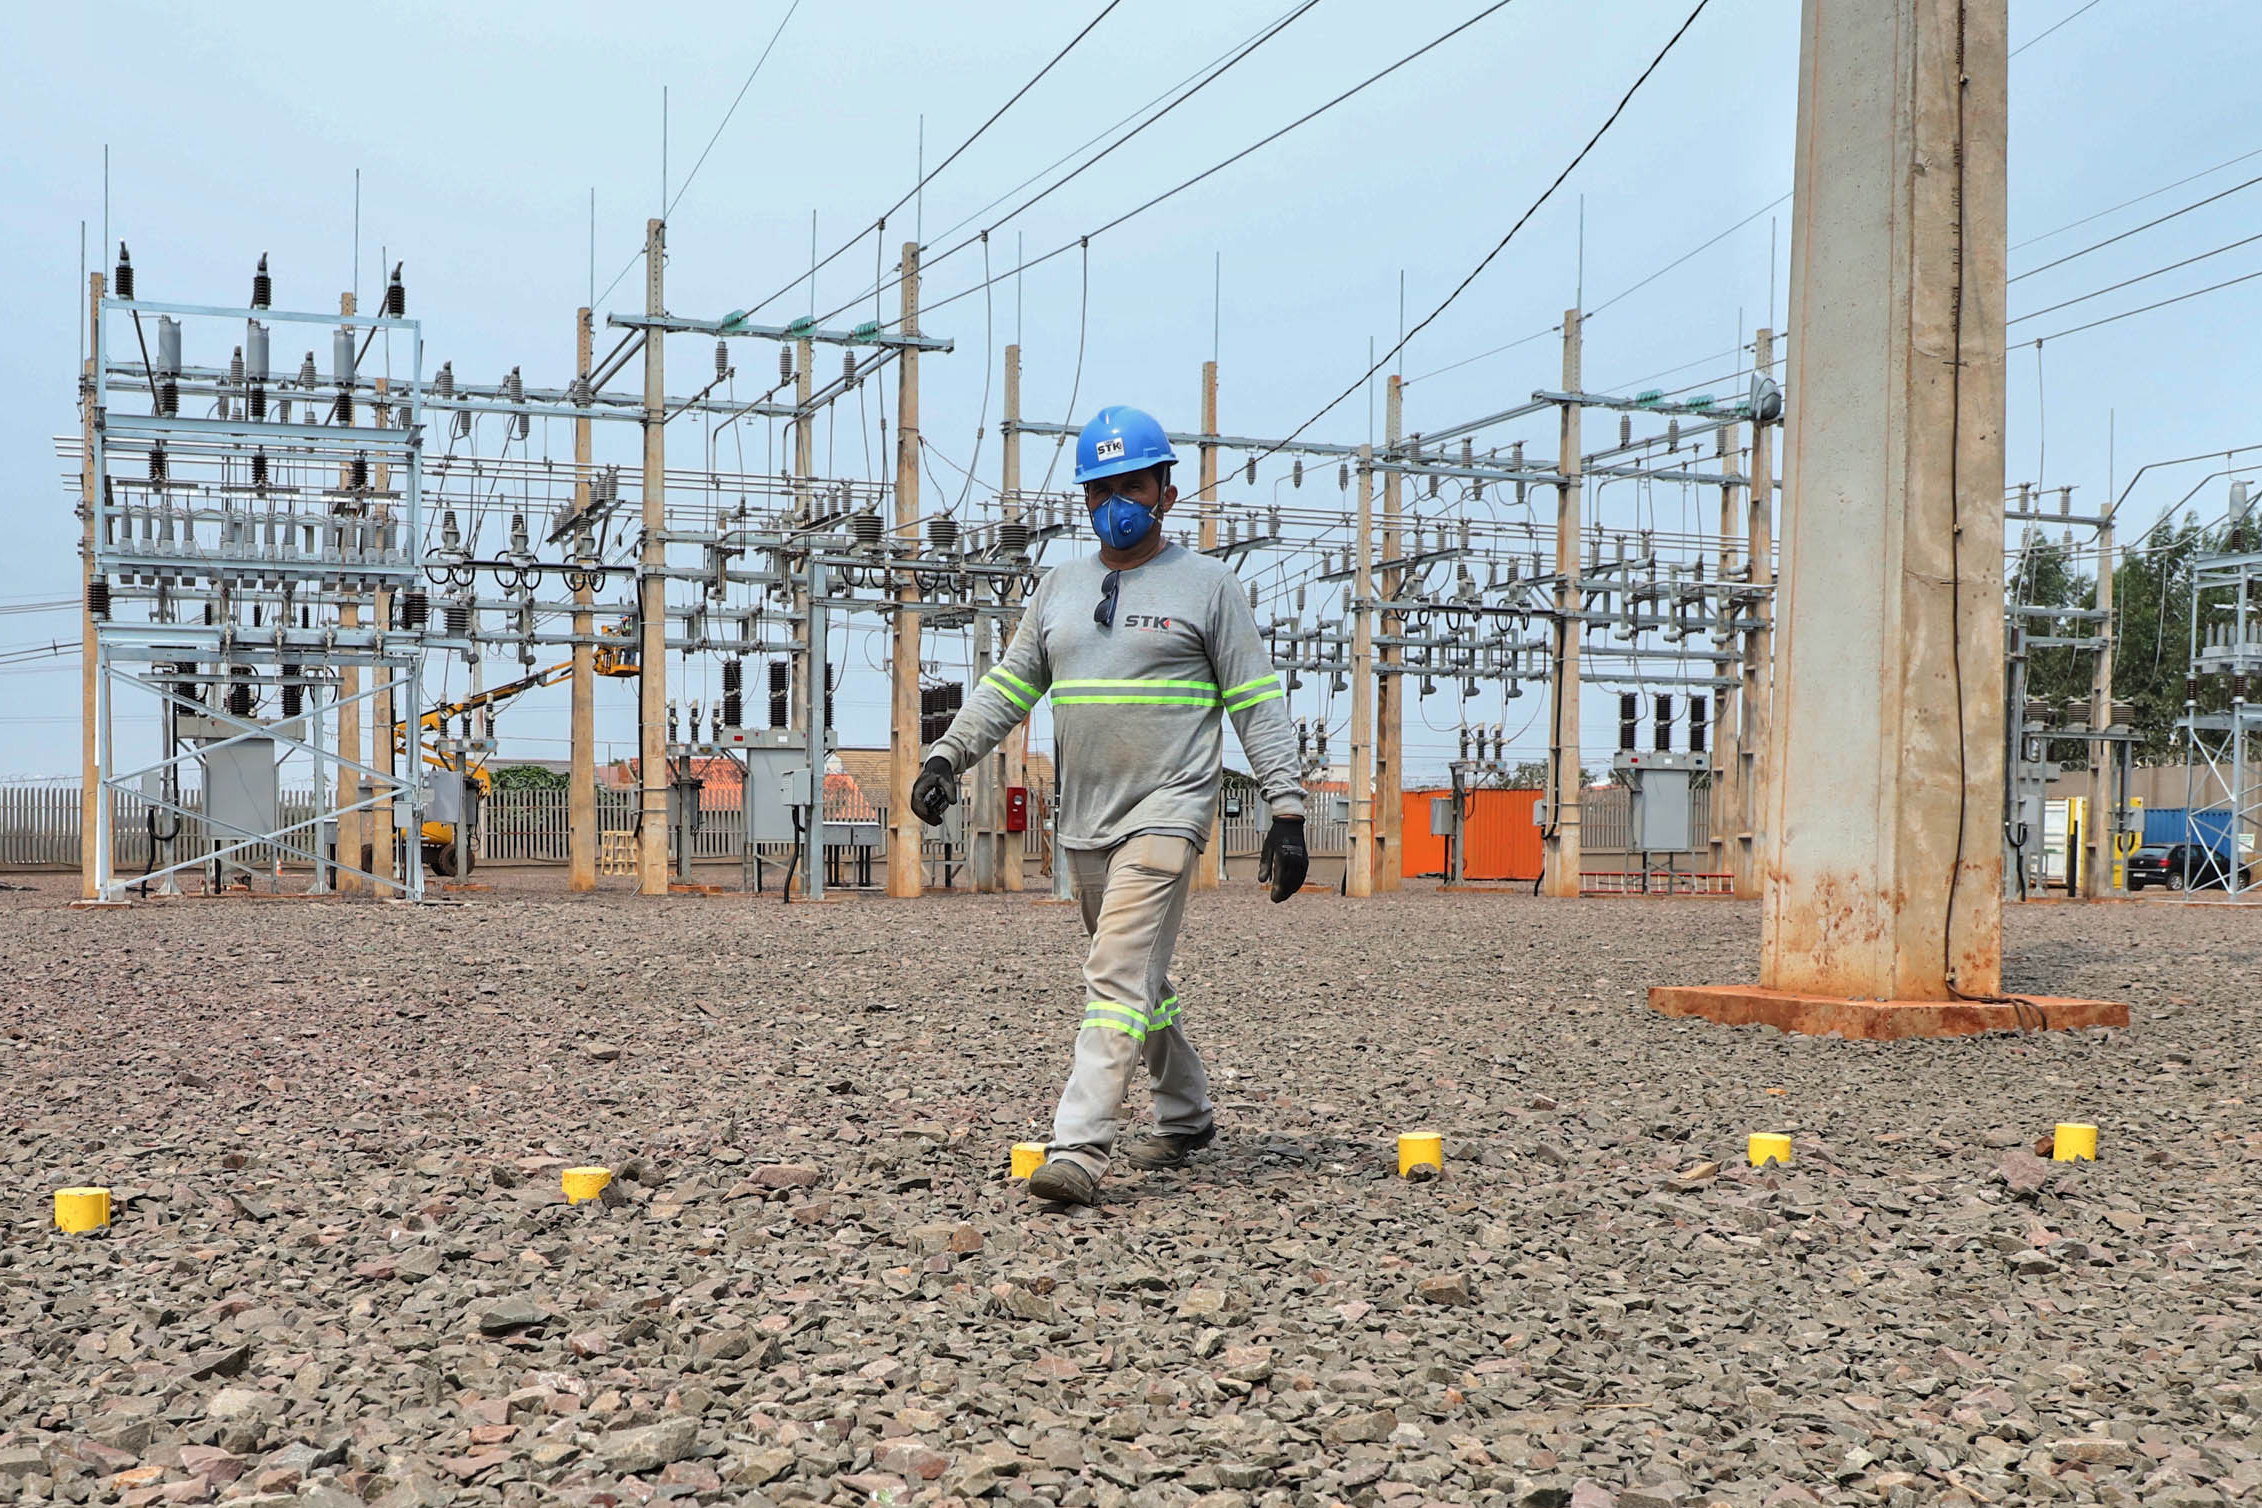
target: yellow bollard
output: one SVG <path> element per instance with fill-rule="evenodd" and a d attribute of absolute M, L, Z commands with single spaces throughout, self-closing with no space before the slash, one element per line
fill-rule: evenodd
<path fill-rule="evenodd" d="M 1792 1161 L 1792 1140 L 1788 1134 L 1755 1133 L 1750 1135 L 1748 1145 L 1748 1159 L 1751 1166 L 1760 1168 L 1771 1160 L 1786 1166 Z"/>
<path fill-rule="evenodd" d="M 1427 1168 L 1431 1170 L 1430 1176 L 1442 1176 L 1442 1139 L 1438 1132 L 1417 1129 L 1398 1136 L 1398 1169 L 1400 1177 L 1410 1177 L 1416 1168 Z"/>
<path fill-rule="evenodd" d="M 562 1170 L 562 1189 L 570 1205 L 598 1199 L 612 1179 L 611 1171 L 603 1167 L 579 1167 Z"/>
<path fill-rule="evenodd" d="M 77 1187 L 58 1190 L 54 1195 L 54 1216 L 56 1227 L 67 1233 L 82 1233 L 106 1228 L 110 1224 L 111 1202 L 109 1189 L 102 1187 Z"/>
<path fill-rule="evenodd" d="M 1012 1145 L 1010 1157 L 1010 1176 L 1015 1179 L 1026 1179 L 1046 1163 L 1048 1147 L 1046 1143 L 1023 1142 Z"/>
<path fill-rule="evenodd" d="M 2053 1160 L 2064 1162 L 2096 1159 L 2098 1127 L 2089 1124 L 2071 1123 L 2060 1123 L 2055 1126 L 2053 1140 Z"/>

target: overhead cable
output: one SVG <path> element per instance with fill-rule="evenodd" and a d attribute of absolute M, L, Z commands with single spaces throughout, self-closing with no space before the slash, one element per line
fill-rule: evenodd
<path fill-rule="evenodd" d="M 925 173 L 870 224 L 783 287 L 754 306 L 756 311 L 787 295 L 863 240 L 864 236 L 878 233 L 895 213 L 956 160 L 1047 75 L 1122 2 L 1110 0 L 1092 19 L 934 168 Z"/>
<path fill-rule="evenodd" d="M 1331 400 L 1263 454 L 1270 454 L 1289 444 L 1367 382 L 1399 353 L 1407 343 L 1444 313 L 1509 244 L 1515 235 L 1529 222 L 1607 134 L 1642 87 L 1702 14 L 1710 0 L 1701 0 L 1632 83 L 1595 132 L 1485 256 L 1436 307 Z"/>
<path fill-rule="evenodd" d="M 2257 176 L 2152 220 L 2036 267 L 2010 276 L 2006 281 L 2013 283 L 2049 270 L 2194 211 L 2214 202 L 2262 183 L 2262 176 Z"/>
<path fill-rule="evenodd" d="M 1011 276 L 1057 257 L 1130 220 L 1222 171 L 1349 99 L 1509 5 L 1514 0 L 1497 0 L 1480 12 L 1261 139 L 1084 234 L 1000 276 Z M 981 285 L 975 285 L 922 308 L 924 313 L 981 292 Z"/>
<path fill-rule="evenodd" d="M 2012 318 L 2008 323 L 2014 325 L 2115 291 L 2262 240 L 2261 232 L 2150 271 L 2130 277 L 2090 292 Z"/>

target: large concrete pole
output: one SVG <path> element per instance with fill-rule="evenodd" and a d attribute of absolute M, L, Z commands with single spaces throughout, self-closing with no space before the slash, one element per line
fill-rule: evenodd
<path fill-rule="evenodd" d="M 887 847 L 887 895 L 897 898 L 917 898 L 923 891 L 923 825 L 911 807 L 911 793 L 921 758 L 919 702 L 921 618 L 913 607 L 917 589 L 908 571 L 897 574 L 897 607 L 892 628 L 889 809 L 890 832 Z M 896 472 L 894 496 L 897 540 L 906 551 L 918 550 L 919 484 L 918 352 L 915 346 L 900 347 Z M 919 247 L 915 241 L 903 243 L 900 330 L 905 336 L 918 333 Z M 821 782 L 821 772 L 812 772 L 813 785 Z M 812 674 L 823 675 L 822 666 L 812 666 Z"/>
<path fill-rule="evenodd" d="M 597 830 L 594 747 L 594 646 L 589 642 L 595 630 L 592 588 L 586 584 L 574 589 L 573 633 L 575 637 L 570 678 L 568 825 L 568 892 L 590 892 L 596 889 Z M 585 414 L 574 421 L 575 475 L 572 506 L 577 517 L 587 517 L 593 489 L 593 422 Z M 590 376 L 593 353 L 593 313 L 588 307 L 577 310 L 576 339 L 576 373 L 584 381 Z"/>
<path fill-rule="evenodd" d="M 1794 404 L 1789 408 L 1778 704 L 1772 722 L 1761 985 L 1851 999 L 1936 1001 L 1999 990 L 2003 749 L 2002 532 L 2005 284 L 2006 0 L 1806 0 L 1803 14 L 1790 295 Z"/>
<path fill-rule="evenodd" d="M 1403 862 L 1401 850 L 1403 818 L 1402 781 L 1404 676 L 1387 672 L 1378 676 L 1376 688 L 1377 720 L 1375 774 L 1376 829 L 1375 888 L 1384 893 L 1402 889 Z M 1385 563 L 1403 559 L 1400 528 L 1404 474 L 1394 469 L 1384 474 L 1382 556 Z M 1403 377 L 1392 373 L 1387 384 L 1385 446 L 1394 463 L 1401 460 Z M 1380 582 L 1385 600 L 1396 600 L 1406 577 L 1402 566 L 1386 564 Z M 1399 613 L 1384 611 L 1379 622 L 1385 641 L 1403 635 L 1405 621 Z M 1400 666 L 1405 658 L 1401 647 L 1385 642 L 1378 657 L 1385 666 Z"/>
<path fill-rule="evenodd" d="M 665 548 L 660 536 L 665 526 L 665 376 L 663 331 L 656 324 L 645 329 L 641 570 L 639 574 L 639 808 L 638 891 L 645 896 L 667 895 L 668 797 L 666 759 L 666 631 Z M 652 316 L 664 315 L 664 222 L 648 220 L 645 258 L 647 279 L 646 313 Z"/>
<path fill-rule="evenodd" d="M 1543 894 L 1560 898 L 1576 898 L 1580 893 L 1582 867 L 1580 714 L 1583 593 L 1578 579 L 1581 566 L 1582 456 L 1580 405 L 1561 405 L 1557 469 L 1559 476 L 1555 550 L 1556 592 L 1559 645 L 1551 670 L 1550 815 L 1543 843 Z M 1563 315 L 1563 391 L 1575 393 L 1582 389 L 1582 312 L 1572 308 Z"/>

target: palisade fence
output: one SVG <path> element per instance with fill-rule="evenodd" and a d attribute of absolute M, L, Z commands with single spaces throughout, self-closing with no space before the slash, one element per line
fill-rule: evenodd
<path fill-rule="evenodd" d="M 76 868 L 79 862 L 80 788 L 76 782 L 0 784 L 0 868 Z M 482 804 L 478 852 L 481 864 L 564 864 L 568 856 L 568 793 L 562 789 L 497 789 Z M 112 793 L 116 869 L 125 878 L 153 863 L 152 833 L 172 841 L 177 858 L 209 851 L 213 840 L 196 813 L 201 807 L 201 790 L 185 789 L 179 802 L 193 814 L 175 820 L 136 795 Z M 709 788 L 704 794 L 693 842 L 694 861 L 736 861 L 740 856 L 742 817 L 737 791 Z M 1347 822 L 1324 797 L 1311 801 L 1306 844 L 1315 856 L 1340 856 L 1347 847 Z M 1243 812 L 1224 818 L 1225 852 L 1233 857 L 1257 854 L 1268 821 L 1262 802 L 1245 802 Z M 599 831 L 634 831 L 638 818 L 638 791 L 601 787 L 596 794 Z M 884 838 L 873 854 L 885 854 L 886 808 L 858 803 L 854 812 L 840 791 L 829 791 L 827 801 L 833 821 L 856 817 L 860 826 L 878 825 Z M 312 790 L 282 791 L 282 817 L 286 823 L 310 820 L 315 809 Z M 269 845 L 257 845 L 234 856 L 234 862 L 257 871 L 271 866 L 278 855 Z M 1035 821 L 1024 835 L 1024 853 L 1030 861 L 1042 861 L 1049 842 L 1043 823 Z M 761 844 L 759 853 L 782 864 L 791 844 Z M 939 840 L 923 845 L 932 859 L 943 857 Z M 1050 792 L 1040 792 L 1039 811 L 1051 812 Z M 302 830 L 301 841 L 310 848 L 316 838 L 311 827 Z M 285 867 L 303 867 L 303 860 L 288 856 Z"/>

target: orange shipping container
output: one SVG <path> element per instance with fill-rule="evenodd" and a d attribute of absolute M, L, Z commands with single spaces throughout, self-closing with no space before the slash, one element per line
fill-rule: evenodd
<path fill-rule="evenodd" d="M 1541 831 L 1532 818 L 1542 792 L 1525 789 L 1479 789 L 1466 792 L 1464 879 L 1471 881 L 1532 881 L 1540 877 L 1542 860 Z M 1403 872 L 1410 876 L 1443 876 L 1446 865 L 1446 839 L 1431 833 L 1431 800 L 1450 800 L 1449 788 L 1403 792 Z"/>

